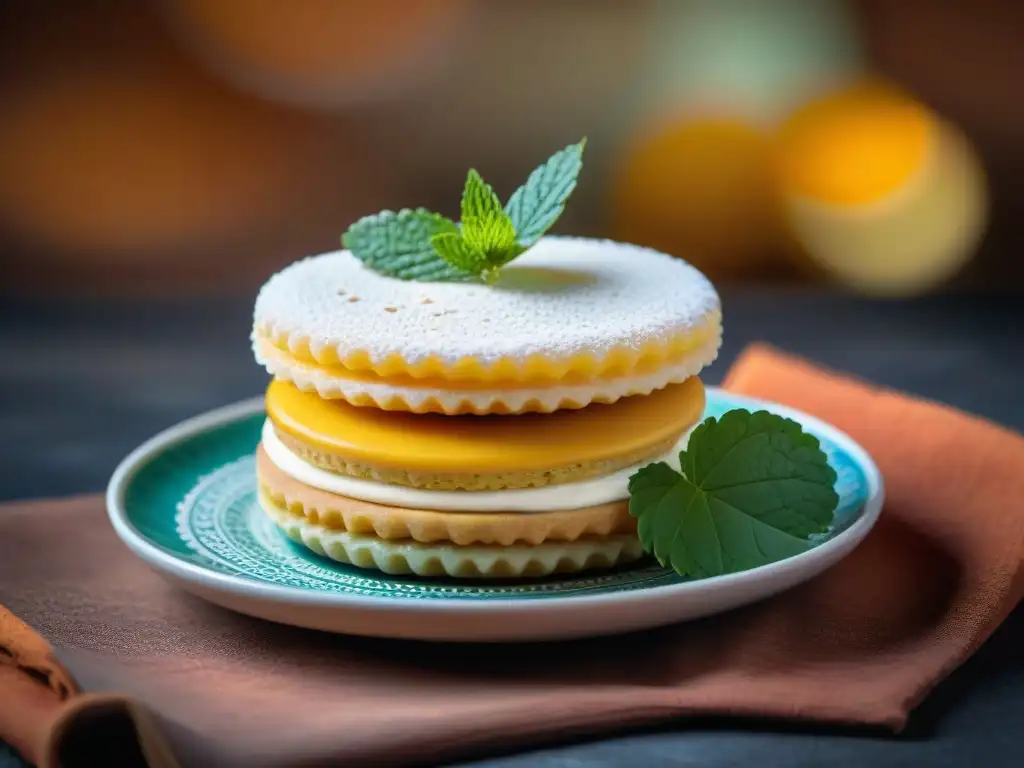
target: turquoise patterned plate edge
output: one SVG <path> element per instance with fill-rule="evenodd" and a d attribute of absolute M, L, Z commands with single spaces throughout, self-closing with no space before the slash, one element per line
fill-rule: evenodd
<path fill-rule="evenodd" d="M 118 535 L 133 552 L 170 581 L 223 607 L 274 621 L 330 631 L 367 635 L 443 640 L 516 640 L 549 639 L 625 631 L 703 616 L 767 597 L 816 575 L 849 553 L 873 526 L 881 509 L 885 489 L 878 468 L 860 445 L 835 428 L 802 412 L 708 387 L 706 417 L 735 408 L 766 409 L 793 418 L 818 437 L 836 472 L 840 502 L 834 526 L 803 554 L 768 566 L 704 580 L 688 580 L 647 561 L 610 572 L 506 582 L 396 577 L 334 563 L 291 542 L 261 513 L 255 500 L 254 455 L 264 417 L 262 397 L 202 414 L 155 436 L 130 454 L 115 471 L 107 492 L 108 515 Z"/>

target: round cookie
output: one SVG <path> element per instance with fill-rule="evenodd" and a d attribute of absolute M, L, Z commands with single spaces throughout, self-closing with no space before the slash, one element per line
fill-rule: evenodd
<path fill-rule="evenodd" d="M 276 377 L 325 398 L 388 410 L 451 414 L 546 413 L 647 394 L 692 377 L 716 358 L 721 341 L 721 308 L 716 290 L 700 272 L 681 260 L 646 248 L 590 239 L 548 236 L 503 270 L 497 284 L 409 282 L 383 276 L 367 268 L 345 250 L 299 260 L 269 279 L 257 297 L 251 338 L 255 357 Z"/>
<path fill-rule="evenodd" d="M 386 540 L 412 540 L 423 543 L 450 543 L 462 546 L 476 544 L 496 544 L 504 546 L 576 541 L 580 539 L 636 533 L 636 520 L 629 515 L 627 500 L 623 500 L 576 509 L 530 514 L 445 512 L 426 509 L 412 509 L 367 502 L 307 486 L 290 477 L 275 465 L 261 446 L 257 453 L 257 477 L 260 491 L 268 503 L 283 512 L 331 531 L 346 531 L 351 534 L 373 536 Z"/>
<path fill-rule="evenodd" d="M 613 405 L 595 404 L 584 409 L 510 416 L 471 416 L 421 415 L 358 407 L 339 400 L 325 400 L 278 379 L 270 384 L 266 396 L 266 411 L 276 436 L 296 457 L 329 471 L 396 485 L 442 490 L 474 490 L 535 487 L 572 482 L 603 475 L 666 454 L 700 418 L 705 408 L 704 386 L 696 376 L 681 383 L 670 385 L 645 397 L 627 398 Z"/>
<path fill-rule="evenodd" d="M 642 544 L 635 533 L 621 534 L 562 542 L 548 542 L 535 545 L 460 545 L 439 543 L 422 543 L 411 540 L 391 541 L 372 536 L 329 529 L 288 512 L 261 492 L 258 498 L 263 509 L 286 535 L 314 552 L 342 563 L 381 571 L 390 575 L 447 576 L 462 578 L 513 578 L 545 576 L 555 573 L 569 573 L 598 568 L 606 569 L 644 557 Z"/>

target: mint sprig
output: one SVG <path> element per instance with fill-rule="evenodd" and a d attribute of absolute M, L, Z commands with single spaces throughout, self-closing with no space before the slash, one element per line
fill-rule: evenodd
<path fill-rule="evenodd" d="M 556 153 L 531 173 L 526 183 L 517 189 L 503 208 L 497 195 L 474 168 L 469 171 L 463 192 L 459 225 L 444 216 L 421 209 L 383 212 L 360 219 L 342 236 L 342 245 L 368 267 L 382 274 L 404 280 L 437 281 L 493 280 L 500 269 L 533 246 L 561 215 L 569 197 L 577 185 L 586 138 Z"/>
<path fill-rule="evenodd" d="M 516 230 L 494 190 L 486 183 L 475 169 L 471 169 L 468 174 L 462 197 L 461 212 L 461 238 L 464 244 L 462 251 L 452 250 L 450 238 L 446 236 L 442 247 L 432 239 L 432 243 L 442 258 L 461 269 L 488 278 L 494 275 L 497 269 L 511 261 L 526 250 L 517 243 Z M 472 254 L 472 261 L 467 265 L 462 257 L 467 254 Z M 453 254 L 458 261 L 453 260 Z"/>
<path fill-rule="evenodd" d="M 769 412 L 738 409 L 727 412 L 719 419 L 709 417 L 692 432 L 686 449 L 679 454 L 681 473 L 662 461 L 648 465 L 631 475 L 629 513 L 638 520 L 638 532 L 645 549 L 661 563 L 688 577 L 706 577 L 745 570 L 785 559 L 809 549 L 809 536 L 827 531 L 839 501 L 834 489 L 836 474 L 816 438 L 804 432 L 798 423 Z"/>
<path fill-rule="evenodd" d="M 434 281 L 450 281 L 465 280 L 471 277 L 437 255 L 431 243 L 433 237 L 446 233 L 458 235 L 458 225 L 448 218 L 420 208 L 414 210 L 386 211 L 357 220 L 343 236 L 342 243 L 367 266 L 382 274 L 405 280 Z"/>

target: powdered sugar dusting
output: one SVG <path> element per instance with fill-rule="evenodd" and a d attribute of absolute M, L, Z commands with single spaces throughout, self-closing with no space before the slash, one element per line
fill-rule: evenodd
<path fill-rule="evenodd" d="M 432 357 L 450 364 L 470 356 L 486 364 L 502 358 L 523 358 L 537 354 L 557 360 L 585 353 L 600 357 L 617 348 L 638 349 L 650 342 L 662 342 L 698 327 L 720 309 L 719 297 L 708 279 L 681 259 L 636 246 L 592 239 L 547 236 L 503 271 L 498 285 L 410 282 L 382 276 L 365 267 L 346 250 L 300 259 L 271 278 L 261 289 L 255 304 L 254 327 L 268 335 L 287 338 L 290 345 L 307 346 L 318 358 L 325 349 L 335 349 L 339 358 L 364 351 L 374 363 L 396 355 L 411 365 Z"/>

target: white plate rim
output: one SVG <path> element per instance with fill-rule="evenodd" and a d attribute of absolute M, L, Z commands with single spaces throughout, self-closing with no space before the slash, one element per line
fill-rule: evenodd
<path fill-rule="evenodd" d="M 134 476 L 161 452 L 207 430 L 263 412 L 265 398 L 257 396 L 205 412 L 171 426 L 142 443 L 118 464 L 106 488 L 107 515 L 118 537 L 139 558 L 158 571 L 205 590 L 230 593 L 244 599 L 315 609 L 352 609 L 383 614 L 434 615 L 441 613 L 468 614 L 545 612 L 562 609 L 606 608 L 628 601 L 660 601 L 711 590 L 735 590 L 769 577 L 780 580 L 803 571 L 819 573 L 850 553 L 873 528 L 881 512 L 885 495 L 884 479 L 868 452 L 852 437 L 824 421 L 802 411 L 762 399 L 735 394 L 719 387 L 707 386 L 708 392 L 719 392 L 741 406 L 752 410 L 766 409 L 799 422 L 812 433 L 832 441 L 854 459 L 864 471 L 868 492 L 859 518 L 841 533 L 808 551 L 784 560 L 741 572 L 661 586 L 599 594 L 570 595 L 528 599 L 517 597 L 494 596 L 479 600 L 460 598 L 433 598 L 429 600 L 398 597 L 381 598 L 370 596 L 317 591 L 256 581 L 211 570 L 183 560 L 153 544 L 129 522 L 123 499 Z"/>

